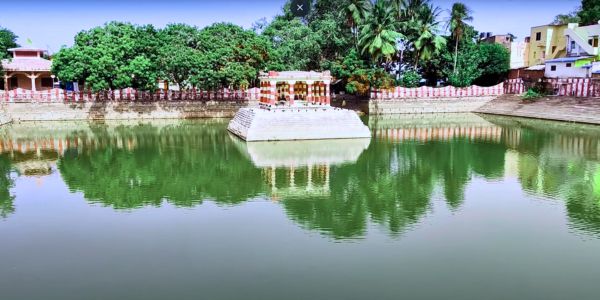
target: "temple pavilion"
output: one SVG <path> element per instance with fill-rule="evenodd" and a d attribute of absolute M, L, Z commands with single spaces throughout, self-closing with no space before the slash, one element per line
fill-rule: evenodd
<path fill-rule="evenodd" d="M 331 100 L 330 95 L 330 91 L 331 75 L 329 71 L 322 72 L 306 71 L 288 71 L 282 72 L 270 71 L 269 73 L 260 73 L 260 104 L 268 106 L 294 106 L 323 105 L 330 105 Z"/>
<path fill-rule="evenodd" d="M 51 76 L 51 61 L 44 58 L 45 50 L 36 48 L 22 47 L 8 49 L 12 54 L 12 58 L 8 59 L 2 60 L 2 66 L 5 74 L 4 74 L 2 83 L 3 89 L 7 91 L 19 88 L 35 91 L 53 89 L 53 79 Z"/>
<path fill-rule="evenodd" d="M 228 130 L 237 136 L 248 142 L 265 141 L 309 140 L 338 139 L 371 138 L 371 133 L 354 111 L 330 106 L 331 96 L 330 85 L 332 78 L 330 72 L 294 71 L 278 72 L 273 71 L 260 74 L 260 101 L 258 107 L 248 107 L 240 109 L 229 123 Z"/>

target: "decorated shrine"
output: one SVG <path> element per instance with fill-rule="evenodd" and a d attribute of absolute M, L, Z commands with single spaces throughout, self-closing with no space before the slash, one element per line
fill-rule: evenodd
<path fill-rule="evenodd" d="M 276 106 L 295 106 L 324 105 L 330 105 L 331 100 L 330 91 L 331 76 L 329 71 L 322 72 L 292 71 L 279 72 L 273 71 L 260 74 L 260 101 L 261 105 Z"/>
<path fill-rule="evenodd" d="M 322 72 L 304 71 L 294 71 L 278 72 L 273 71 L 260 74 L 260 99 L 258 107 L 249 107 L 240 109 L 234 118 L 229 124 L 228 130 L 245 141 L 274 141 L 371 138 L 371 133 L 354 111 L 331 106 L 331 95 L 330 86 L 332 78 L 329 71 Z"/>

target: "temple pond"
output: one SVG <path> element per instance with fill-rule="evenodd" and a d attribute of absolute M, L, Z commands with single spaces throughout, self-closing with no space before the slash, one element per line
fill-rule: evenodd
<path fill-rule="evenodd" d="M 365 118 L 374 136 L 369 140 L 312 141 L 246 144 L 226 132 L 227 120 L 83 123 L 24 123 L 0 127 L 0 299 L 598 299 L 600 292 L 597 282 L 600 275 L 600 127 L 521 119 L 460 114 Z"/>

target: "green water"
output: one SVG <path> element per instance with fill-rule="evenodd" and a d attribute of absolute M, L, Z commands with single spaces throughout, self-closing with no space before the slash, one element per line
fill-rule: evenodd
<path fill-rule="evenodd" d="M 0 299 L 538 299 L 596 299 L 600 298 L 600 127 L 498 117 L 456 114 L 390 117 L 366 120 L 375 135 L 371 140 L 324 141 L 246 144 L 230 136 L 225 129 L 228 121 L 169 121 L 95 124 L 85 123 L 24 123 L 0 128 Z"/>

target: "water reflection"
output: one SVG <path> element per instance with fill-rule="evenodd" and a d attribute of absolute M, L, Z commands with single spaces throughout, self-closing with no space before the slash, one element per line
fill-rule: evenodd
<path fill-rule="evenodd" d="M 505 179 L 516 178 L 527 193 L 565 202 L 568 220 L 573 228 L 587 233 L 600 234 L 600 131 L 598 127 L 465 114 L 386 117 L 368 120 L 373 136 L 372 140 L 315 141 L 247 144 L 231 137 L 225 129 L 226 121 L 169 121 L 145 123 L 26 123 L 1 128 L 0 136 L 0 216 L 5 217 L 15 213 L 13 189 L 15 176 L 60 176 L 72 192 L 80 192 L 87 201 L 118 209 L 133 209 L 145 206 L 160 206 L 164 201 L 179 207 L 195 207 L 208 200 L 224 205 L 235 205 L 260 196 L 279 203 L 289 218 L 309 230 L 316 230 L 336 239 L 359 238 L 365 236 L 370 224 L 377 224 L 391 235 L 399 235 L 424 219 L 433 208 L 432 198 L 439 193 L 450 210 L 460 210 L 466 201 L 478 201 L 464 192 L 475 177 L 504 184 Z"/>
<path fill-rule="evenodd" d="M 504 128 L 508 133 L 506 143 L 511 150 L 506 154 L 512 156 L 518 170 L 518 177 L 523 189 L 531 193 L 549 198 L 565 201 L 569 220 L 573 228 L 600 234 L 600 127 L 591 125 L 572 124 L 515 118 L 485 116 L 487 120 Z"/>

